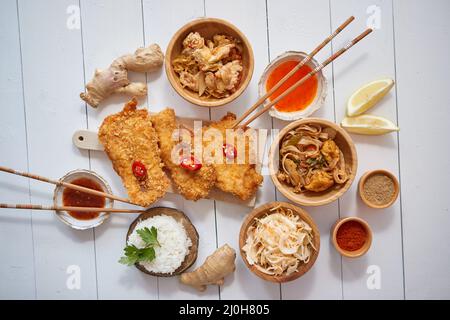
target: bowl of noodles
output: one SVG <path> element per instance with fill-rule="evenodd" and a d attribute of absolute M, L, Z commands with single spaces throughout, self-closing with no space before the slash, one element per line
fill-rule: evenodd
<path fill-rule="evenodd" d="M 323 119 L 312 118 L 295 121 L 283 128 L 273 142 L 269 152 L 269 169 L 271 177 L 277 189 L 286 197 L 293 202 L 306 206 L 319 206 L 333 202 L 343 195 L 350 187 L 355 178 L 357 167 L 357 156 L 354 144 L 350 136 L 340 127 L 334 123 Z"/>
<path fill-rule="evenodd" d="M 320 248 L 320 233 L 317 226 L 309 214 L 303 209 L 292 204 L 284 202 L 271 202 L 254 209 L 245 219 L 240 229 L 239 242 L 240 252 L 244 262 L 251 272 L 264 280 L 279 283 L 292 281 L 302 276 L 312 268 L 318 256 Z"/>

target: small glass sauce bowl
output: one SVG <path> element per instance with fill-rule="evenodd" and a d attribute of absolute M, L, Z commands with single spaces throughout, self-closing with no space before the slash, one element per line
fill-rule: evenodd
<path fill-rule="evenodd" d="M 56 214 L 59 219 L 67 225 L 77 230 L 84 230 L 96 227 L 102 224 L 111 214 L 104 212 L 100 212 L 98 216 L 92 219 L 86 220 L 80 220 L 73 217 L 66 211 L 56 211 Z M 105 180 L 93 171 L 82 169 L 78 169 L 68 173 L 61 178 L 60 181 L 68 183 L 80 178 L 87 178 L 97 182 L 106 193 L 112 194 L 111 188 Z M 54 191 L 53 201 L 55 206 L 63 206 L 63 192 L 65 187 L 58 185 Z M 113 200 L 105 197 L 105 208 L 113 208 Z"/>
<path fill-rule="evenodd" d="M 269 114 L 273 117 L 281 119 L 281 120 L 290 121 L 306 118 L 322 107 L 325 103 L 327 94 L 327 80 L 322 70 L 315 74 L 318 81 L 316 94 L 314 100 L 305 108 L 301 110 L 288 112 L 279 110 L 273 106 L 269 111 Z M 288 51 L 273 59 L 265 69 L 259 81 L 258 86 L 259 96 L 261 97 L 267 93 L 266 89 L 266 85 L 270 75 L 276 68 L 285 62 L 290 61 L 300 62 L 309 55 L 307 53 L 295 51 Z M 314 69 L 320 66 L 319 62 L 313 58 L 306 64 L 312 69 Z M 265 106 L 270 103 L 270 97 L 264 103 Z"/>

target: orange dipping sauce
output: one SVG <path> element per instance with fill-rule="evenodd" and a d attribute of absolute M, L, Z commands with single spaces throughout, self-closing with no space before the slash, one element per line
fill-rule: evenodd
<path fill-rule="evenodd" d="M 315 97 L 317 92 L 318 82 L 317 77 L 313 76 L 276 104 L 275 107 L 278 111 L 287 112 L 299 111 L 304 109 L 311 104 Z M 298 61 L 286 61 L 279 65 L 270 73 L 266 82 L 266 92 L 270 91 L 277 83 L 299 63 Z M 306 75 L 313 70 L 308 65 L 304 65 L 277 90 L 268 98 L 272 101 Z"/>
<path fill-rule="evenodd" d="M 88 207 L 99 207 L 101 208 L 105 206 L 105 198 L 100 196 L 94 195 L 89 194 L 84 192 L 68 188 L 64 188 L 63 195 L 63 206 Z M 97 182 L 87 178 L 79 178 L 70 182 L 73 184 L 81 186 L 99 191 L 104 191 L 101 186 Z M 99 216 L 99 212 L 67 212 L 74 218 L 80 220 L 88 220 L 96 218 Z"/>

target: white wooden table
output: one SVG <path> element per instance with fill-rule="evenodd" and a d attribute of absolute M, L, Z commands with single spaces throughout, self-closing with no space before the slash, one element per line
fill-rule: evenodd
<path fill-rule="evenodd" d="M 104 117 L 121 109 L 124 97 L 109 98 L 98 111 L 86 106 L 78 96 L 97 67 L 105 67 L 116 57 L 152 42 L 158 42 L 164 50 L 173 33 L 182 25 L 195 17 L 206 16 L 225 18 L 239 27 L 249 38 L 255 54 L 255 72 L 250 86 L 240 98 L 230 105 L 209 110 L 191 105 L 180 98 L 170 86 L 163 71 L 147 75 L 137 75 L 135 79 L 149 82 L 148 106 L 153 112 L 170 105 L 181 116 L 217 119 L 229 110 L 239 114 L 256 99 L 258 78 L 270 59 L 287 50 L 309 51 L 351 14 L 357 19 L 317 56 L 323 60 L 370 24 L 375 23 L 375 32 L 327 69 L 325 73 L 329 81 L 327 104 L 315 115 L 339 122 L 343 118 L 347 98 L 359 86 L 376 78 L 391 77 L 397 81 L 396 87 L 372 112 L 399 122 L 400 133 L 377 137 L 353 136 L 359 156 L 357 179 L 368 169 L 385 168 L 397 174 L 401 181 L 401 197 L 392 208 L 381 211 L 369 209 L 356 196 L 357 183 L 337 202 L 319 208 L 307 208 L 320 227 L 322 244 L 319 257 L 313 269 L 297 281 L 281 285 L 264 282 L 249 272 L 238 255 L 236 271 L 221 288 L 211 286 L 202 295 L 179 283 L 177 278 L 158 279 L 121 265 L 117 262 L 122 253 L 126 231 L 134 216 L 115 216 L 97 229 L 82 232 L 69 229 L 50 212 L 0 210 L 0 298 L 50 299 L 395 299 L 450 298 L 450 221 L 449 206 L 450 150 L 449 146 L 450 94 L 450 41 L 450 1 L 370 0 L 285 0 L 281 1 L 203 0 L 178 1 L 172 0 L 57 0 L 2 0 L 0 14 L 0 165 L 56 178 L 75 168 L 92 169 L 107 178 L 116 194 L 125 195 L 125 191 L 104 153 L 79 151 L 71 142 L 72 133 L 79 128 L 97 129 Z M 168 196 L 157 204 L 175 207 L 187 213 L 201 234 L 197 267 L 219 244 L 228 243 L 236 249 L 240 225 L 249 208 L 206 200 L 191 203 L 174 194 Z M 340 257 L 329 242 L 329 228 L 340 217 L 352 215 L 364 217 L 374 229 L 374 241 L 370 252 L 361 259 L 352 260 Z M 52 186 L 0 173 L 0 202 L 51 204 Z M 258 195 L 258 204 L 282 199 L 267 176 Z M 257 127 L 282 128 L 285 124 L 266 115 L 254 123 Z M 71 280 L 79 271 L 81 275 L 80 289 Z"/>

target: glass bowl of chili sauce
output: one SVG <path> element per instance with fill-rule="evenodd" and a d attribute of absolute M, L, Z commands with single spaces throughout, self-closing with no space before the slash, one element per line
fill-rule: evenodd
<path fill-rule="evenodd" d="M 95 207 L 106 208 L 113 208 L 113 200 L 105 197 L 88 194 L 84 192 L 68 188 L 59 185 L 55 187 L 53 200 L 55 206 Z M 57 217 L 68 226 L 78 230 L 84 230 L 96 227 L 102 224 L 108 218 L 110 214 L 105 212 L 82 212 L 56 211 Z M 93 171 L 82 169 L 78 169 L 68 173 L 61 178 L 60 181 L 78 185 L 88 188 L 112 194 L 111 189 L 106 180 Z"/>
<path fill-rule="evenodd" d="M 325 76 L 321 70 L 282 99 L 268 111 L 270 115 L 283 120 L 290 121 L 306 118 L 324 105 L 327 94 L 327 81 Z M 259 95 L 263 96 L 278 84 L 277 83 L 304 59 L 309 55 L 305 53 L 296 51 L 287 51 L 271 61 L 264 71 L 259 82 Z M 313 57 L 311 60 L 306 63 L 281 85 L 271 96 L 267 98 L 264 104 L 265 105 L 273 101 L 285 91 L 301 79 L 320 65 Z"/>
<path fill-rule="evenodd" d="M 336 250 L 343 256 L 351 258 L 356 258 L 365 254 L 370 248 L 372 240 L 372 232 L 368 223 L 363 219 L 356 217 L 346 217 L 338 220 L 331 229 L 331 239 Z"/>

